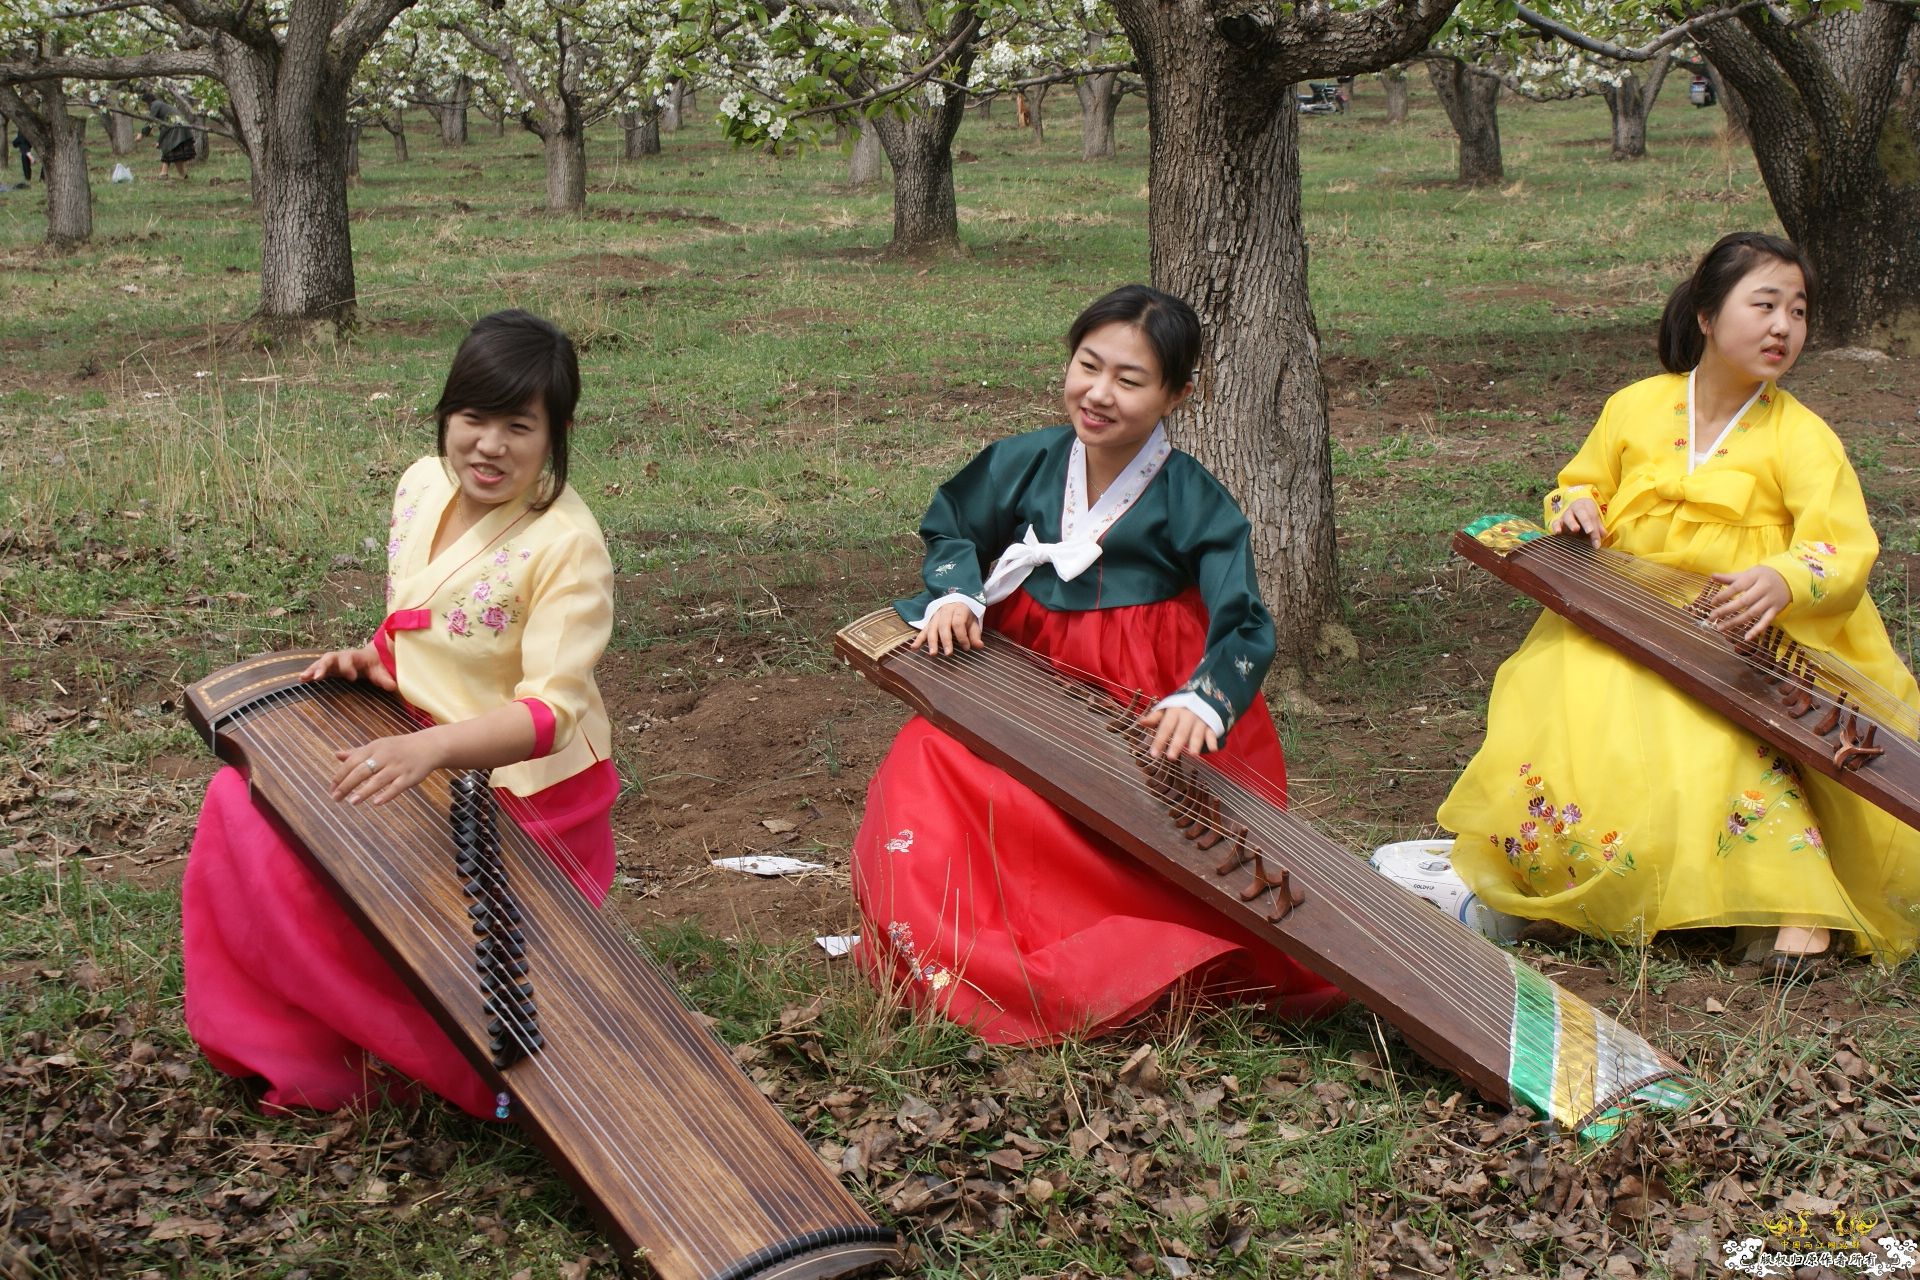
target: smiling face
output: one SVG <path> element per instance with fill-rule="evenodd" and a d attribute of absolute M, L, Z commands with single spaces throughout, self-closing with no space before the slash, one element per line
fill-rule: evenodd
<path fill-rule="evenodd" d="M 1760 262 L 1736 283 L 1715 315 L 1698 317 L 1707 344 L 1700 363 L 1702 373 L 1723 376 L 1750 385 L 1781 377 L 1792 367 L 1803 347 L 1807 336 L 1808 300 L 1804 276 L 1797 264 L 1769 257 Z"/>
<path fill-rule="evenodd" d="M 444 452 L 464 501 L 480 507 L 493 507 L 531 496 L 549 456 L 551 432 L 544 406 L 537 396 L 516 412 L 492 413 L 470 408 L 454 410 L 445 421 Z"/>
<path fill-rule="evenodd" d="M 1136 326 L 1116 321 L 1087 332 L 1066 365 L 1064 402 L 1070 423 L 1087 450 L 1122 462 L 1130 460 L 1162 418 L 1183 402 L 1191 390 L 1191 383 L 1175 389 L 1164 384 L 1161 361 L 1145 334 Z"/>

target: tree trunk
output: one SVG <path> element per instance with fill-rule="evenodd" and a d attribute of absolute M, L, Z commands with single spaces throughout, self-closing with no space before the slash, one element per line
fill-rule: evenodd
<path fill-rule="evenodd" d="M 951 144 L 961 122 L 966 100 L 964 88 L 947 88 L 944 106 L 936 109 L 921 108 L 903 120 L 889 111 L 868 120 L 868 127 L 876 131 L 894 174 L 894 230 L 890 248 L 896 252 L 915 253 L 959 246 L 957 205 L 953 180 Z M 962 62 L 962 82 L 971 62 L 971 51 Z"/>
<path fill-rule="evenodd" d="M 1479 73 L 1459 58 L 1434 55 L 1425 59 L 1432 83 L 1459 141 L 1458 180 L 1465 185 L 1487 185 L 1503 181 L 1504 173 L 1497 117 L 1497 99 L 1502 86 L 1497 78 Z"/>
<path fill-rule="evenodd" d="M 360 141 L 364 126 L 357 122 L 349 122 L 347 129 L 346 176 L 350 179 L 360 178 Z"/>
<path fill-rule="evenodd" d="M 399 163 L 406 163 L 409 159 L 409 153 L 404 109 L 396 108 L 390 119 L 383 117 L 382 123 L 389 131 L 393 141 L 395 161 Z"/>
<path fill-rule="evenodd" d="M 1026 90 L 1025 95 L 1028 106 L 1031 130 L 1036 141 L 1044 142 L 1044 121 L 1043 108 L 1045 99 L 1051 86 L 1043 83 Z"/>
<path fill-rule="evenodd" d="M 1726 82 L 1710 62 L 1702 63 L 1705 69 L 1705 74 L 1714 92 L 1716 100 L 1723 110 L 1725 135 L 1730 142 L 1748 142 L 1749 138 L 1746 107 L 1738 92 Z"/>
<path fill-rule="evenodd" d="M 464 146 L 468 141 L 468 110 L 471 92 L 471 79 L 464 74 L 455 78 L 447 99 L 435 110 L 443 144 L 450 146 Z"/>
<path fill-rule="evenodd" d="M 1119 98 L 1119 73 L 1101 73 L 1082 77 L 1074 82 L 1082 111 L 1083 160 L 1109 159 L 1116 155 L 1114 120 Z"/>
<path fill-rule="evenodd" d="M 546 165 L 546 212 L 561 214 L 579 214 L 584 212 L 586 200 L 585 180 L 586 168 L 584 129 L 574 117 L 552 129 L 542 139 Z"/>
<path fill-rule="evenodd" d="M 686 98 L 685 86 L 683 81 L 676 79 L 666 86 L 661 107 L 661 130 L 665 133 L 675 133 L 683 126 L 683 108 Z"/>
<path fill-rule="evenodd" d="M 1386 122 L 1390 125 L 1400 125 L 1406 122 L 1408 114 L 1408 80 L 1404 67 L 1395 66 L 1380 72 L 1378 77 L 1384 89 L 1386 109 Z"/>
<path fill-rule="evenodd" d="M 1251 522 L 1264 597 L 1276 621 L 1280 653 L 1301 658 L 1314 652 L 1335 609 L 1338 589 L 1329 426 L 1317 331 L 1307 291 L 1307 250 L 1302 227 L 1297 113 L 1274 107 L 1286 88 L 1250 65 L 1258 53 L 1219 37 L 1207 8 L 1151 0 L 1120 0 L 1117 9 L 1147 78 L 1150 166 L 1149 234 L 1152 281 L 1193 305 L 1203 324 L 1207 393 L 1175 417 L 1174 433 L 1237 497 Z"/>
<path fill-rule="evenodd" d="M 1612 159 L 1619 161 L 1645 158 L 1647 119 L 1671 66 L 1671 53 L 1665 53 L 1648 64 L 1648 75 L 1643 81 L 1630 63 L 1624 68 L 1618 81 L 1603 85 L 1603 93 L 1609 107 L 1612 126 Z"/>
<path fill-rule="evenodd" d="M 137 145 L 137 132 L 133 118 L 128 113 L 110 108 L 103 112 L 104 127 L 109 143 L 111 154 L 117 158 L 129 155 Z"/>
<path fill-rule="evenodd" d="M 1920 10 L 1897 1 L 1865 0 L 1858 11 L 1829 13 L 1806 26 L 1788 28 L 1762 10 L 1698 29 L 1695 42 L 1745 104 L 1755 157 L 1783 228 L 1809 255 L 1820 277 L 1820 294 L 1811 316 L 1816 339 L 1832 344 L 1920 339 L 1920 126 L 1920 104 L 1901 95 Z"/>
<path fill-rule="evenodd" d="M 632 111 L 621 114 L 624 139 L 624 159 L 637 160 L 650 156 L 661 154 L 661 112 L 657 107 L 642 111 Z"/>
<path fill-rule="evenodd" d="M 346 104 L 353 69 L 342 75 L 326 66 L 298 68 L 283 86 L 278 77 L 289 68 L 254 49 L 227 40 L 222 50 L 233 113 L 254 167 L 255 204 L 261 218 L 261 319 L 269 328 L 303 328 L 316 321 L 349 328 L 355 319 L 356 295 L 347 194 L 347 157 L 350 135 Z"/>
<path fill-rule="evenodd" d="M 857 130 L 849 164 L 847 180 L 849 187 L 859 189 L 877 184 L 882 176 L 883 152 L 878 131 L 869 122 L 854 126 Z"/>
<path fill-rule="evenodd" d="M 14 125 L 27 137 L 40 168 L 45 190 L 47 224 L 46 243 L 58 251 L 70 250 L 90 240 L 92 232 L 91 196 L 84 144 L 86 117 L 69 114 L 63 80 L 51 79 L 24 82 L 16 86 L 0 86 L 0 104 L 15 118 Z M 6 157 L 11 160 L 16 154 L 9 144 Z M 0 141 L 11 144 L 11 133 Z"/>

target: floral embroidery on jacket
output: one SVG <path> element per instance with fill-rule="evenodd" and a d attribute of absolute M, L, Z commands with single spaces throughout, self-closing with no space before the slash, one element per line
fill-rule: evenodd
<path fill-rule="evenodd" d="M 910 922 L 894 921 L 887 926 L 888 940 L 901 960 L 905 963 L 910 977 L 938 992 L 952 983 L 954 974 L 936 960 L 921 960 L 913 937 Z"/>
<path fill-rule="evenodd" d="M 1822 600 L 1826 593 L 1825 579 L 1829 578 L 1831 570 L 1829 561 L 1839 553 L 1839 547 L 1831 542 L 1804 540 L 1794 543 L 1790 551 L 1800 563 L 1806 566 L 1810 574 L 1810 599 L 1816 602 Z"/>
<path fill-rule="evenodd" d="M 502 635 L 519 617 L 520 598 L 510 568 L 516 552 L 510 547 L 503 546 L 487 559 L 490 567 L 467 587 L 464 592 L 454 597 L 446 613 L 446 623 L 449 634 L 459 636 L 476 635 L 482 628 L 496 636 Z M 518 553 L 523 561 L 530 552 L 523 550 Z"/>

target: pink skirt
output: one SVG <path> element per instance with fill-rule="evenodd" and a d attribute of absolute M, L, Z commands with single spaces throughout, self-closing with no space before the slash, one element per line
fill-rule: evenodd
<path fill-rule="evenodd" d="M 306 861 L 284 824 L 254 801 L 245 775 L 225 767 L 210 782 L 182 883 L 186 1024 L 211 1064 L 228 1075 L 265 1077 L 264 1106 L 328 1111 L 390 1100 L 413 1100 L 421 1084 L 478 1118 L 494 1116 L 494 1092 L 358 929 Z M 603 762 L 512 806 L 537 815 L 522 826 L 546 851 L 566 850 L 556 861 L 591 901 L 602 902 L 613 878 L 614 854 L 610 814 L 619 787 L 612 762 Z"/>
<path fill-rule="evenodd" d="M 904 726 L 870 784 L 867 808 L 853 846 L 853 880 L 864 928 L 860 957 L 879 982 L 999 1043 L 1041 1043 L 1098 1032 L 1134 1017 L 1183 980 L 1204 992 L 1258 999 L 1285 1017 L 1310 1017 L 1343 1003 L 1340 991 L 1107 843 L 921 717 Z M 1050 612 L 1020 591 L 990 611 L 988 623 L 1019 644 L 1158 698 L 1184 683 L 1204 652 L 1207 616 L 1196 590 L 1162 603 L 1081 612 Z M 1215 760 L 1236 762 L 1235 774 L 1284 804 L 1285 764 L 1270 714 L 1262 698 L 1234 725 Z"/>

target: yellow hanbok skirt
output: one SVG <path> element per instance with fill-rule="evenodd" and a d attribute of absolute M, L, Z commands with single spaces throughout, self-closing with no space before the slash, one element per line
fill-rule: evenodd
<path fill-rule="evenodd" d="M 1852 935 L 1856 948 L 1895 962 L 1912 952 L 1920 935 L 1920 834 L 1822 776 L 1801 774 L 1787 759 L 1663 679 L 1546 612 L 1494 680 L 1486 742 L 1439 811 L 1438 822 L 1457 835 L 1453 860 L 1462 877 L 1490 906 L 1519 917 L 1557 921 L 1586 933 L 1638 941 L 1664 930 L 1712 926 L 1823 926 Z"/>

